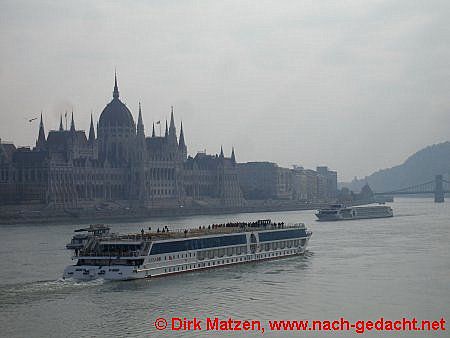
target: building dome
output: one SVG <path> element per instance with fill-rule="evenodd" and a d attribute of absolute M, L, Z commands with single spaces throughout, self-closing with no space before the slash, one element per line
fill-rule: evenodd
<path fill-rule="evenodd" d="M 117 84 L 117 77 L 115 77 L 115 84 L 113 94 L 113 100 L 105 107 L 100 116 L 99 123 L 100 128 L 116 127 L 135 128 L 134 120 L 130 111 L 123 102 L 120 101 L 119 96 L 119 92 Z"/>
<path fill-rule="evenodd" d="M 99 128 L 108 127 L 116 127 L 114 126 L 133 128 L 134 126 L 134 121 L 132 115 L 130 111 L 118 98 L 114 98 L 111 102 L 107 104 L 107 105 L 102 112 L 100 116 L 99 123 Z"/>

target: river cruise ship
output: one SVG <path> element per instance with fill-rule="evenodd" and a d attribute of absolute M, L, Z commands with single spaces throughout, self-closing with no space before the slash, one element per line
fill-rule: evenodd
<path fill-rule="evenodd" d="M 172 231 L 166 226 L 156 231 L 146 231 L 142 229 L 140 233 L 128 234 L 116 234 L 111 232 L 109 227 L 102 225 L 92 225 L 87 228 L 77 230 L 71 241 L 66 247 L 73 252 L 72 258 L 76 263 L 67 267 L 64 272 L 63 277 L 78 280 L 90 280 L 100 278 L 111 280 L 124 280 L 154 277 L 223 266 L 300 255 L 304 253 L 308 242 L 312 234 L 302 223 L 287 225 L 283 223 L 274 223 L 270 220 L 260 220 L 255 222 L 217 224 L 191 229 Z"/>
<path fill-rule="evenodd" d="M 377 218 L 393 217 L 393 211 L 391 207 L 382 205 L 378 206 L 371 206 L 349 207 L 339 204 L 335 204 L 323 209 L 318 210 L 316 216 L 319 221 L 326 221 L 349 220 Z"/>

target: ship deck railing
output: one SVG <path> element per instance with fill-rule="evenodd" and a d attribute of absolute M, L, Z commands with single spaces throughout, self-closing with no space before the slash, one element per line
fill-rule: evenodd
<path fill-rule="evenodd" d="M 81 251 L 77 254 L 79 255 L 74 255 L 71 257 L 76 258 L 93 257 L 110 258 L 108 259 L 115 258 L 121 258 L 138 257 L 147 256 L 147 253 L 140 252 L 136 251 L 128 252 L 86 252 Z"/>
<path fill-rule="evenodd" d="M 223 226 L 198 228 L 182 229 L 171 229 L 168 231 L 160 232 L 152 231 L 147 231 L 143 233 L 138 233 L 122 234 L 110 233 L 107 235 L 100 236 L 101 240 L 122 241 L 144 241 L 157 240 L 170 239 L 187 238 L 203 236 L 221 234 L 243 233 L 253 231 L 284 229 L 297 228 L 305 228 L 304 223 L 288 224 L 279 225 L 273 223 L 269 225 L 259 226 Z"/>
<path fill-rule="evenodd" d="M 267 230 L 284 229 L 304 227 L 306 226 L 302 223 L 295 224 L 290 224 L 278 225 L 272 224 L 265 226 L 225 226 L 221 226 L 213 228 L 204 227 L 206 228 L 175 229 L 163 232 L 162 231 L 158 232 L 152 231 L 141 233 L 135 233 L 123 235 L 119 235 L 119 237 L 114 239 L 137 240 L 146 240 L 169 239 L 186 238 L 210 235 L 222 234 L 243 233 L 258 230 Z"/>

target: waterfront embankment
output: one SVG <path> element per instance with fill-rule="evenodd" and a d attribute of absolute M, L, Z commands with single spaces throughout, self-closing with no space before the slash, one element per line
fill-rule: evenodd
<path fill-rule="evenodd" d="M 133 207 L 125 207 L 118 204 L 110 204 L 104 207 L 78 208 L 64 209 L 66 208 L 52 208 L 48 206 L 39 204 L 29 205 L 0 206 L 0 224 L 24 224 L 57 223 L 110 222 L 136 221 L 164 217 L 179 217 L 201 215 L 234 214 L 243 213 L 272 212 L 303 210 L 316 210 L 329 204 L 327 203 L 318 203 L 287 201 L 247 201 L 246 205 L 238 207 L 233 207 L 210 205 L 182 207 L 161 207 L 155 208 Z M 369 201 L 360 201 L 352 205 L 363 204 L 367 204 Z"/>

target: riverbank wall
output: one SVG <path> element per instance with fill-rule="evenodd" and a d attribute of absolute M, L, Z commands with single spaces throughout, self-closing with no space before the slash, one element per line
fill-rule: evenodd
<path fill-rule="evenodd" d="M 159 218 L 166 218 L 183 217 L 199 215 L 210 215 L 266 212 L 275 212 L 305 210 L 314 210 L 322 208 L 328 205 L 328 203 L 301 203 L 290 201 L 249 201 L 245 206 L 237 207 L 231 207 L 211 205 L 170 208 L 145 208 L 141 207 L 125 208 L 121 207 L 100 209 L 96 208 L 60 209 L 54 209 L 44 205 L 28 205 L 6 206 L 0 207 L 0 224 L 13 224 L 68 223 L 111 222 L 131 222 Z M 368 201 L 360 201 L 352 205 L 358 205 L 371 203 Z"/>

